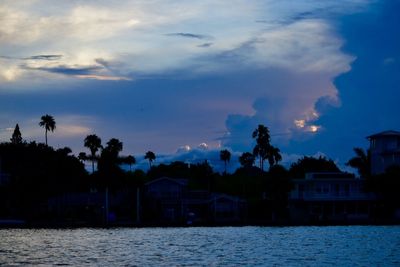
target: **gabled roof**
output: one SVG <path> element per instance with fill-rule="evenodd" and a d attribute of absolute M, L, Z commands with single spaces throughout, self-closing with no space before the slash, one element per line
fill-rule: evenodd
<path fill-rule="evenodd" d="M 391 136 L 399 136 L 400 138 L 400 133 L 399 131 L 389 130 L 388 131 L 384 131 L 379 133 L 368 136 L 367 135 L 367 139 L 378 138 L 378 137 Z"/>
<path fill-rule="evenodd" d="M 176 183 L 182 186 L 187 186 L 188 182 L 188 180 L 186 179 L 176 179 L 168 177 L 161 177 L 150 181 L 145 184 L 147 186 L 151 184 L 153 184 L 162 181 L 166 180 L 167 181 L 171 182 Z"/>

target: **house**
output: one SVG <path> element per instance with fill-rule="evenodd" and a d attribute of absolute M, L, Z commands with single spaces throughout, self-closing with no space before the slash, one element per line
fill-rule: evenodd
<path fill-rule="evenodd" d="M 400 165 L 400 132 L 391 130 L 375 134 L 367 137 L 370 142 L 371 164 L 371 174 L 374 175 L 384 173 L 386 169 L 390 166 L 395 165 Z"/>
<path fill-rule="evenodd" d="M 132 200 L 136 195 L 133 189 L 121 189 L 117 191 L 107 189 L 102 191 L 93 190 L 89 192 L 67 192 L 52 197 L 47 200 L 46 212 L 58 221 L 74 221 L 90 225 L 109 224 L 126 224 L 133 223 L 134 219 L 136 219 L 133 212 L 136 203 Z"/>
<path fill-rule="evenodd" d="M 239 198 L 223 194 L 218 194 L 203 190 L 188 190 L 188 179 L 175 179 L 167 177 L 161 177 L 145 184 L 144 195 L 144 219 L 151 223 L 174 224 L 196 224 L 219 223 L 238 222 L 242 220 L 245 206 L 245 202 Z"/>
<path fill-rule="evenodd" d="M 227 194 L 214 194 L 211 196 L 210 209 L 213 213 L 212 219 L 215 223 L 236 222 L 240 222 L 244 217 L 244 213 L 246 209 L 246 202 L 238 197 L 226 195 Z"/>
<path fill-rule="evenodd" d="M 307 173 L 305 179 L 293 179 L 294 187 L 289 196 L 289 208 L 291 217 L 293 221 L 302 223 L 319 222 L 359 222 L 366 221 L 370 218 L 374 204 L 375 198 L 373 194 L 367 193 L 363 191 L 364 184 L 363 180 L 354 178 L 352 174 L 337 172 L 339 173 Z"/>
<path fill-rule="evenodd" d="M 144 217 L 151 222 L 156 222 L 175 223 L 182 222 L 185 214 L 183 207 L 183 201 L 186 195 L 188 180 L 184 179 L 174 179 L 167 177 L 161 177 L 145 184 L 144 195 L 144 203 L 145 207 L 144 209 L 146 213 Z"/>

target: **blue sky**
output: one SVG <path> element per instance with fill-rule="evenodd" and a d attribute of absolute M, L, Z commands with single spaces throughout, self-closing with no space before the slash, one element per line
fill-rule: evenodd
<path fill-rule="evenodd" d="M 43 142 L 44 134 L 38 124 L 41 114 L 51 114 L 56 118 L 57 130 L 49 136 L 49 143 L 55 147 L 70 146 L 75 154 L 85 150 L 82 144 L 86 135 L 94 133 L 100 136 L 104 142 L 113 137 L 118 138 L 125 144 L 123 154 L 143 155 L 149 149 L 159 155 L 159 162 L 168 162 L 176 159 L 194 162 L 207 159 L 218 165 L 218 150 L 228 148 L 235 154 L 230 168 L 237 167 L 236 156 L 252 147 L 251 132 L 260 122 L 270 128 L 273 144 L 281 148 L 285 165 L 303 155 L 325 154 L 343 165 L 352 155 L 352 148 L 356 146 L 367 147 L 365 136 L 383 130 L 400 128 L 399 81 L 400 39 L 398 30 L 400 5 L 398 1 L 369 1 L 365 0 L 327 1 L 305 0 L 295 1 L 106 1 L 5 1 L 0 3 L 0 141 L 8 141 L 15 123 L 19 123 L 24 139 Z"/>

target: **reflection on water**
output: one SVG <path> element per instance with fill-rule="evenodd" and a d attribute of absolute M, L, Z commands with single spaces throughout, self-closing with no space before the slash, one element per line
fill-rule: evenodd
<path fill-rule="evenodd" d="M 335 227 L 234 227 L 208 228 L 197 227 L 189 228 L 153 228 L 131 229 L 127 228 L 109 229 L 66 229 L 59 230 L 39 229 L 0 229 L 0 265 L 23 266 L 27 265 L 116 266 L 335 266 L 400 266 L 400 226 L 339 226 Z"/>

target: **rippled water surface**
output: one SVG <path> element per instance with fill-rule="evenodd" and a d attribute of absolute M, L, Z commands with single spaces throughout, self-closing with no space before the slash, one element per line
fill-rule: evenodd
<path fill-rule="evenodd" d="M 400 266 L 400 226 L 339 226 L 337 227 L 232 227 L 210 228 L 143 228 L 139 229 L 129 228 L 107 229 L 67 229 L 57 230 L 41 229 L 37 230 L 27 229 L 0 229 L 0 266 L 21 266 L 30 265 L 49 266 L 60 265 L 83 266 Z"/>

